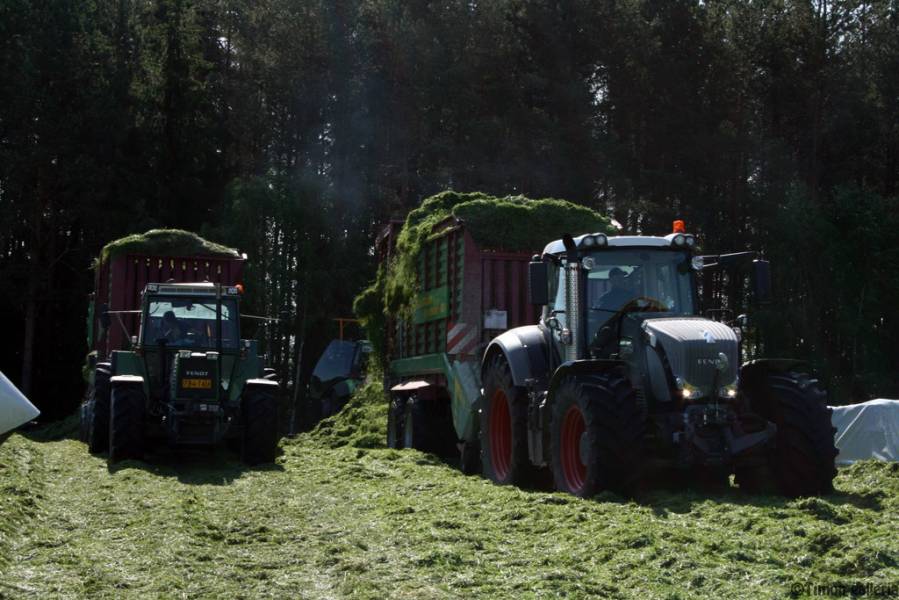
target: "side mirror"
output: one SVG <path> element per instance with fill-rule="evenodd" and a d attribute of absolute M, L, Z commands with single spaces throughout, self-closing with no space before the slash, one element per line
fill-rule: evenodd
<path fill-rule="evenodd" d="M 753 268 L 753 289 L 756 302 L 763 304 L 771 301 L 771 285 L 770 262 L 763 260 L 754 260 L 752 264 Z"/>
<path fill-rule="evenodd" d="M 532 260 L 529 264 L 529 269 L 528 288 L 530 303 L 534 305 L 544 305 L 548 303 L 548 264 L 538 259 Z"/>

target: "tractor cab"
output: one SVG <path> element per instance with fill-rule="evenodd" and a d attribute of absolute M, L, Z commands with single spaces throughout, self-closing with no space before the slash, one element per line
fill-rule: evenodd
<path fill-rule="evenodd" d="M 264 368 L 264 358 L 258 354 L 256 340 L 240 340 L 240 287 L 203 283 L 149 283 L 141 295 L 140 328 L 129 350 L 113 351 L 111 363 L 96 372 L 94 393 L 85 410 L 91 449 L 95 451 L 109 450 L 111 462 L 130 457 L 139 457 L 153 440 L 162 440 L 174 445 L 209 446 L 228 438 L 240 443 L 244 460 L 251 463 L 273 461 L 277 437 L 277 382 L 272 371 Z"/>
<path fill-rule="evenodd" d="M 696 238 L 676 226 L 676 231 L 666 236 L 607 236 L 601 233 L 554 241 L 547 245 L 540 260 L 531 264 L 531 271 L 541 283 L 545 278 L 546 286 L 531 286 L 538 292 L 546 289 L 545 296 L 535 298 L 543 307 L 541 324 L 549 333 L 559 362 L 585 360 L 620 360 L 630 365 L 633 383 L 641 388 L 649 402 L 669 402 L 687 394 L 693 399 L 711 399 L 734 392 L 740 362 L 739 331 L 731 326 L 700 316 L 696 275 L 706 267 L 717 265 L 719 258 L 695 255 Z M 742 262 L 754 265 L 757 274 L 754 280 L 758 297 L 767 289 L 767 263 L 758 259 L 756 253 L 738 253 Z M 736 257 L 725 260 L 736 264 Z"/>
<path fill-rule="evenodd" d="M 217 350 L 219 346 L 218 332 L 221 327 L 221 346 L 228 351 L 237 351 L 239 341 L 239 294 L 236 287 L 222 288 L 223 297 L 217 297 L 216 285 L 205 282 L 197 284 L 150 284 L 144 293 L 139 341 L 143 347 L 164 345 L 169 348 Z"/>

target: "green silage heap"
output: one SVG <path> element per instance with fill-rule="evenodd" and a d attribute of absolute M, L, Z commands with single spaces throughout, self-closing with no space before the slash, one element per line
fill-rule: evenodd
<path fill-rule="evenodd" d="M 236 258 L 240 256 L 237 250 L 207 240 L 194 233 L 178 229 L 153 229 L 141 234 L 133 234 L 113 241 L 104 246 L 99 257 L 99 262 L 104 263 L 120 255 L 129 253 L 136 254 L 175 256 L 219 256 Z"/>
<path fill-rule="evenodd" d="M 606 232 L 611 233 L 613 229 L 608 218 L 588 208 L 564 200 L 552 199 L 530 199 L 521 195 L 499 198 L 476 192 L 468 193 L 446 191 L 423 200 L 420 207 L 410 212 L 398 237 L 395 255 L 390 264 L 380 265 L 374 282 L 355 298 L 354 311 L 363 324 L 378 356 L 383 356 L 385 323 L 385 314 L 407 315 L 419 287 L 417 279 L 417 261 L 419 253 L 437 225 L 452 217 L 462 221 L 473 238 L 482 248 L 507 251 L 522 251 L 538 248 L 566 233 Z"/>

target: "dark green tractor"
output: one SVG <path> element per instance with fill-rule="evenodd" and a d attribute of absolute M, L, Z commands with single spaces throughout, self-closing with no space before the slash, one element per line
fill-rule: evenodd
<path fill-rule="evenodd" d="M 240 340 L 240 289 L 209 283 L 150 283 L 142 292 L 139 334 L 132 339 L 131 349 L 112 352 L 110 361 L 98 363 L 94 371 L 91 391 L 82 411 L 82 427 L 91 453 L 108 451 L 110 464 L 126 458 L 139 458 L 154 445 L 164 443 L 176 446 L 211 446 L 226 440 L 239 446 L 242 458 L 248 464 L 272 462 L 276 453 L 278 437 L 277 395 L 279 386 L 272 369 L 266 369 L 255 340 Z"/>
<path fill-rule="evenodd" d="M 485 352 L 482 369 L 483 393 L 479 414 L 482 468 L 486 476 L 499 483 L 524 483 L 540 468 L 550 469 L 558 489 L 585 497 L 605 490 L 632 493 L 645 472 L 680 473 L 722 483 L 732 474 L 741 488 L 753 491 L 769 488 L 790 497 L 831 493 L 835 469 L 834 432 L 824 390 L 805 364 L 795 360 L 742 360 L 741 324 L 705 319 L 698 307 L 697 273 L 711 269 L 749 267 L 757 300 L 769 296 L 769 264 L 750 252 L 711 256 L 694 255 L 695 237 L 678 231 L 665 237 L 586 235 L 554 241 L 530 264 L 530 302 L 543 307 L 539 324 L 509 330 L 493 340 Z"/>

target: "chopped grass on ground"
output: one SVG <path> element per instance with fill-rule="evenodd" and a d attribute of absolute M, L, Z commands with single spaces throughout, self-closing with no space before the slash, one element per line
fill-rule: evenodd
<path fill-rule="evenodd" d="M 110 471 L 103 457 L 90 456 L 83 444 L 56 431 L 14 435 L 0 447 L 0 597 L 150 597 L 459 598 L 463 597 L 780 598 L 789 595 L 791 586 L 841 584 L 897 585 L 899 578 L 899 464 L 865 462 L 840 471 L 833 496 L 793 500 L 740 494 L 736 488 L 720 493 L 654 491 L 632 501 L 605 494 L 590 501 L 556 493 L 495 486 L 478 477 L 468 476 L 430 455 L 375 447 L 383 439 L 376 387 L 366 387 L 346 411 L 312 433 L 282 442 L 283 452 L 275 465 L 248 470 L 226 451 L 177 454 L 163 451 L 143 461 L 126 461 Z"/>

